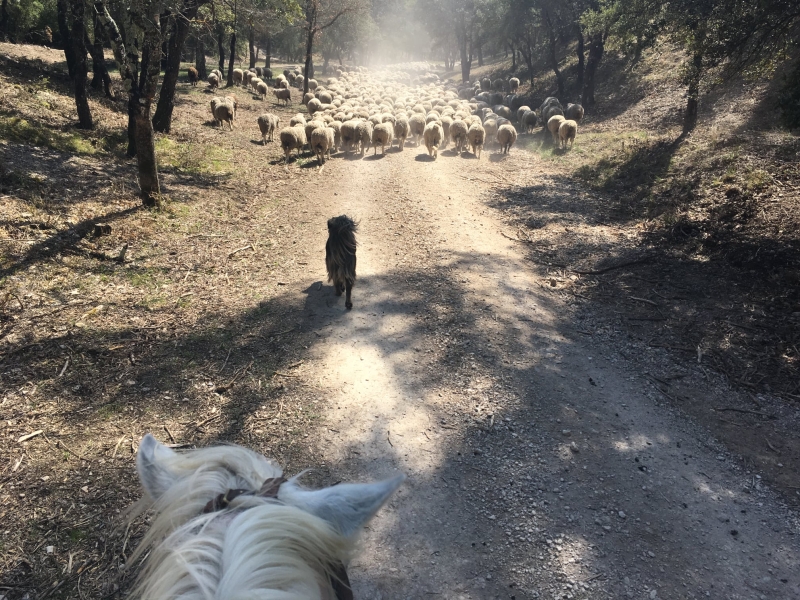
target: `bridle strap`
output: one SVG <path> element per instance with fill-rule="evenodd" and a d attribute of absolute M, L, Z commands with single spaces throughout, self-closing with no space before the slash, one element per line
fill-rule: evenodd
<path fill-rule="evenodd" d="M 217 496 L 206 504 L 202 512 L 204 514 L 215 512 L 226 509 L 235 498 L 242 495 L 250 495 L 267 498 L 277 498 L 280 485 L 287 480 L 282 477 L 266 479 L 258 492 L 246 489 L 231 489 Z"/>
<path fill-rule="evenodd" d="M 227 508 L 236 497 L 246 495 L 277 499 L 280 486 L 287 480 L 282 477 L 266 479 L 258 492 L 246 489 L 231 489 L 217 496 L 206 504 L 202 513 L 207 514 L 223 510 Z M 329 578 L 336 600 L 355 600 L 344 563 L 337 563 Z"/>
<path fill-rule="evenodd" d="M 338 563 L 335 571 L 333 571 L 329 577 L 331 584 L 337 600 L 354 600 L 353 594 L 349 579 L 344 564 Z"/>

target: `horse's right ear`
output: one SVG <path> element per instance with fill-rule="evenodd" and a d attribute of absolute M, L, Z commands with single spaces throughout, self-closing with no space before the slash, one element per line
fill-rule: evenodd
<path fill-rule="evenodd" d="M 138 449 L 136 460 L 138 474 L 146 492 L 153 500 L 157 500 L 175 481 L 175 477 L 163 463 L 175 455 L 174 451 L 160 443 L 148 432 L 142 439 Z"/>

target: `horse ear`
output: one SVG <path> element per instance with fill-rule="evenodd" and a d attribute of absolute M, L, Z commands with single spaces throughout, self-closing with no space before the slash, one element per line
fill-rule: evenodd
<path fill-rule="evenodd" d="M 296 483 L 296 477 L 282 485 L 278 496 L 280 500 L 322 518 L 347 537 L 353 536 L 383 505 L 405 480 L 405 474 L 384 481 L 370 484 L 341 484 L 318 490 L 305 490 Z"/>
<path fill-rule="evenodd" d="M 171 486 L 175 478 L 162 462 L 176 455 L 174 451 L 160 443 L 148 432 L 142 439 L 138 449 L 136 461 L 138 474 L 145 490 L 152 499 L 156 500 Z"/>

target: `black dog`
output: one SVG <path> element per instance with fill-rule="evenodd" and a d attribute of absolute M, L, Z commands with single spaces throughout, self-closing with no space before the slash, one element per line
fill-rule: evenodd
<path fill-rule="evenodd" d="M 346 298 L 345 305 L 347 309 L 352 309 L 351 293 L 356 277 L 356 241 L 355 236 L 358 224 L 345 215 L 328 219 L 327 223 L 329 235 L 326 245 L 326 264 L 328 275 L 328 281 L 334 283 L 336 296 L 340 296 L 346 289 Z"/>

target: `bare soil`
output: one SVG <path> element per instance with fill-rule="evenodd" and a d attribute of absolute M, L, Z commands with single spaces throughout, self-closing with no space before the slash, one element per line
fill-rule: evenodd
<path fill-rule="evenodd" d="M 307 156 L 284 167 L 278 144 L 261 145 L 255 118 L 267 109 L 279 113 L 285 125 L 294 113 L 236 90 L 241 105 L 233 133 L 212 127 L 205 90 L 181 86 L 171 138 L 158 140 L 167 208 L 151 213 L 139 208 L 131 165 L 108 139 L 124 120 L 124 105 L 93 100 L 101 134 L 75 132 L 60 65 L 45 61 L 46 86 L 21 46 L 0 45 L 0 94 L 13 100 L 3 110 L 0 275 L 0 425 L 6 443 L 0 446 L 0 594 L 10 599 L 112 597 L 128 590 L 132 575 L 122 570 L 146 523 L 125 524 L 121 512 L 140 495 L 134 469 L 135 445 L 146 430 L 177 446 L 237 442 L 276 458 L 290 475 L 310 467 L 309 483 L 375 479 L 402 470 L 410 480 L 364 532 L 364 551 L 350 568 L 357 598 L 795 598 L 800 595 L 799 412 L 788 383 L 797 355 L 784 350 L 785 371 L 770 371 L 770 389 L 730 357 L 755 356 L 755 337 L 774 342 L 755 309 L 741 309 L 764 287 L 725 262 L 688 254 L 638 211 L 621 218 L 619 191 L 575 174 L 588 157 L 548 153 L 537 135 L 523 136 L 507 158 L 489 147 L 480 160 L 444 150 L 435 162 L 413 144 L 385 156 L 335 157 L 322 170 Z M 327 218 L 344 213 L 360 220 L 357 281 L 352 312 L 326 282 L 323 257 Z M 601 133 L 588 121 L 585 142 L 602 144 Z M 97 222 L 110 224 L 111 234 L 94 237 Z"/>

